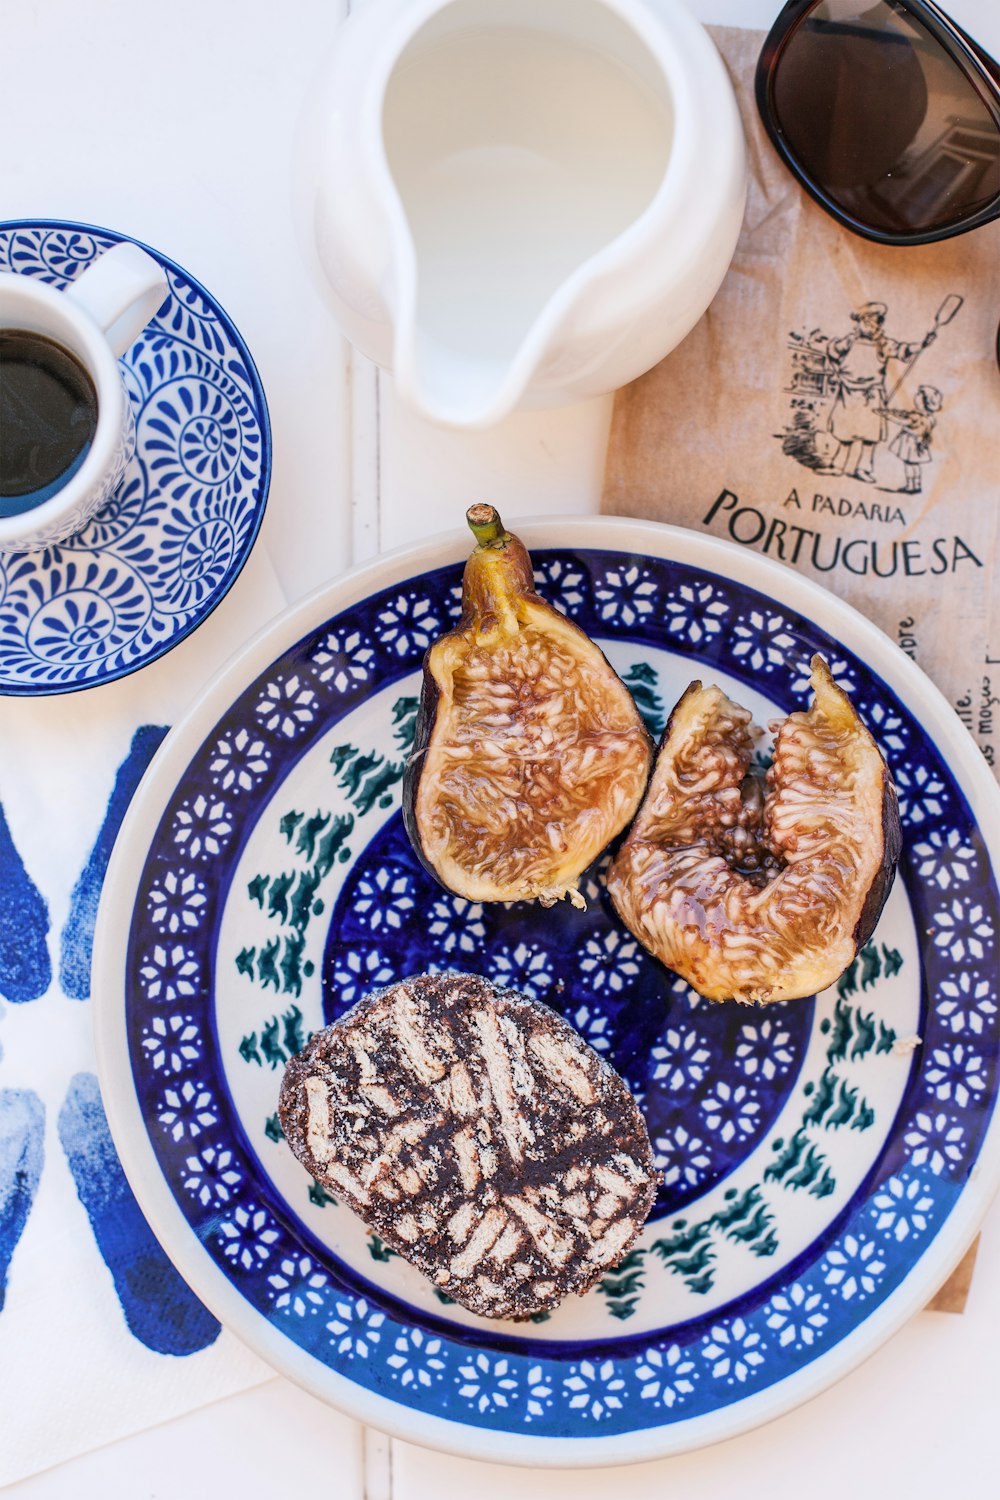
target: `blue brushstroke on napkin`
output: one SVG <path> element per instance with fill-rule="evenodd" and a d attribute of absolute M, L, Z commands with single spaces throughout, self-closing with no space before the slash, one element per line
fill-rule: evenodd
<path fill-rule="evenodd" d="M 136 730 L 128 755 L 119 767 L 102 826 L 86 864 L 72 892 L 69 914 L 61 938 L 60 982 L 66 995 L 73 1000 L 89 1000 L 93 940 L 100 895 L 113 845 L 129 803 L 150 760 L 167 732 L 166 727 L 146 725 Z"/>
<path fill-rule="evenodd" d="M 52 972 L 46 939 L 49 927 L 48 907 L 30 877 L 12 839 L 2 807 L 0 807 L 0 998 L 16 1003 L 32 1001 L 45 994 L 51 982 Z"/>
<path fill-rule="evenodd" d="M 42 1169 L 44 1153 L 44 1106 L 33 1090 L 3 1089 L 0 1093 L 0 1310 L 4 1306 L 8 1267 L 23 1230 L 34 1199 Z"/>
<path fill-rule="evenodd" d="M 188 1288 L 157 1244 L 125 1179 L 108 1128 L 95 1075 L 81 1072 L 73 1077 L 58 1120 L 59 1135 L 82 1203 L 88 1215 L 99 1250 L 109 1268 L 127 1325 L 134 1336 L 156 1353 L 187 1356 L 214 1343 L 221 1327 Z"/>

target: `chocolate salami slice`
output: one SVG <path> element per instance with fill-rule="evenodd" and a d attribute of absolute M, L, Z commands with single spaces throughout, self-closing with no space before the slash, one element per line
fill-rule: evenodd
<path fill-rule="evenodd" d="M 287 1142 L 309 1173 L 355 1210 L 368 1226 L 454 1300 L 484 1317 L 522 1318 L 553 1308 L 570 1292 L 584 1293 L 628 1252 L 652 1205 L 656 1187 L 650 1143 L 642 1116 L 622 1079 L 551 1008 L 476 976 L 452 973 L 415 976 L 373 994 L 314 1037 L 286 1067 L 278 1108 Z"/>

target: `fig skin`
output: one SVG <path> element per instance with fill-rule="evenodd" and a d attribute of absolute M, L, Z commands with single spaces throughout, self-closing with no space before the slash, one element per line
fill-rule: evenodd
<path fill-rule="evenodd" d="M 820 655 L 812 658 L 810 709 L 790 715 L 780 727 L 764 796 L 748 775 L 753 749 L 750 714 L 715 688 L 692 682 L 677 704 L 666 727 L 644 802 L 608 873 L 608 889 L 619 916 L 645 947 L 707 999 L 760 1003 L 799 998 L 819 992 L 837 980 L 871 936 L 891 888 L 902 845 L 896 790 L 882 754 Z"/>
<path fill-rule="evenodd" d="M 433 643 L 426 654 L 413 749 L 403 782 L 403 817 L 409 839 L 425 867 L 443 887 L 473 901 L 539 900 L 546 906 L 562 898 L 583 905 L 577 882 L 585 869 L 631 821 L 647 783 L 654 748 L 630 693 L 590 637 L 536 593 L 530 555 L 490 506 L 476 505 L 467 515 L 478 544 L 465 566 L 462 615 L 456 627 Z"/>

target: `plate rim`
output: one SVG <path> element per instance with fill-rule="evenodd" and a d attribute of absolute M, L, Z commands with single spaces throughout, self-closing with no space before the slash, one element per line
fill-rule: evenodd
<path fill-rule="evenodd" d="M 30 684 L 0 685 L 0 698 L 58 697 L 101 687 L 129 676 L 161 659 L 187 639 L 211 616 L 228 595 L 244 570 L 257 543 L 267 507 L 273 474 L 273 442 L 269 407 L 262 379 L 244 335 L 232 316 L 213 293 L 185 267 L 159 249 L 118 229 L 75 220 L 44 217 L 4 218 L 0 219 L 0 233 L 21 229 L 68 230 L 106 237 L 118 243 L 133 243 L 148 254 L 164 268 L 178 273 L 227 323 L 235 336 L 238 351 L 244 359 L 250 384 L 256 401 L 261 430 L 261 489 L 252 530 L 242 560 L 211 605 L 190 622 L 187 627 L 138 661 L 120 667 L 110 674 L 93 680 L 38 687 Z"/>
<path fill-rule="evenodd" d="M 98 1070 L 111 1133 L 130 1184 L 158 1240 L 181 1274 L 219 1320 L 279 1372 L 352 1417 L 408 1441 L 461 1456 L 542 1467 L 595 1467 L 637 1462 L 678 1454 L 744 1433 L 807 1402 L 862 1363 L 920 1310 L 961 1260 L 1000 1186 L 1000 1111 L 994 1107 L 976 1163 L 944 1225 L 899 1285 L 860 1326 L 823 1355 L 761 1391 L 686 1421 L 613 1435 L 546 1437 L 476 1427 L 412 1408 L 355 1383 L 294 1344 L 249 1305 L 196 1237 L 162 1174 L 141 1115 L 129 1061 L 124 1002 L 124 969 L 132 906 L 148 849 L 141 841 L 142 826 L 156 826 L 193 750 L 254 676 L 323 621 L 380 589 L 469 555 L 468 532 L 452 529 L 385 553 L 346 571 L 273 617 L 214 674 L 160 745 L 127 809 L 103 883 L 94 941 L 92 995 Z M 517 518 L 513 524 L 530 551 L 559 546 L 664 558 L 709 569 L 811 619 L 863 660 L 907 705 L 946 758 L 987 848 L 995 874 L 1000 873 L 1000 790 L 971 736 L 943 694 L 895 642 L 850 604 L 790 568 L 725 540 L 657 522 L 601 515 Z"/>

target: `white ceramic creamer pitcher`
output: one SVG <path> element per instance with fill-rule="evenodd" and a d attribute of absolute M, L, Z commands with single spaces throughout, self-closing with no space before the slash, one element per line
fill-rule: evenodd
<path fill-rule="evenodd" d="M 704 29 L 674 0 L 357 0 L 314 94 L 305 134 L 315 248 L 342 328 L 358 349 L 394 374 L 403 401 L 427 419 L 463 427 L 487 427 L 517 407 L 551 405 L 611 391 L 652 366 L 684 337 L 706 309 L 730 263 L 743 217 L 746 168 L 742 127 L 728 75 Z"/>

